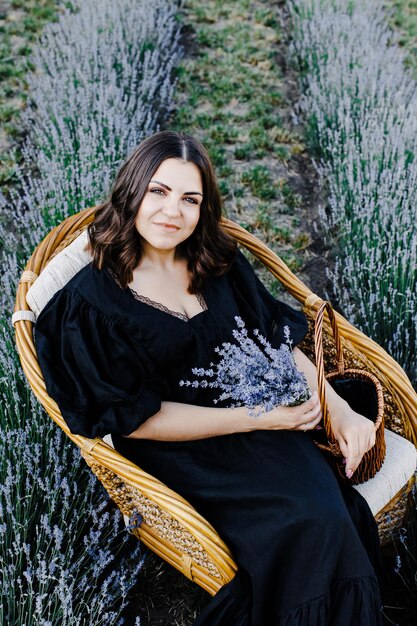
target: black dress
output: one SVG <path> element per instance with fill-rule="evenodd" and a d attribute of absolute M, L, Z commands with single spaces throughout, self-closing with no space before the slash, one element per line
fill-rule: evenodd
<path fill-rule="evenodd" d="M 219 390 L 180 386 L 178 381 L 192 377 L 191 367 L 206 367 L 215 357 L 214 348 L 232 338 L 236 314 L 241 316 L 249 329 L 258 328 L 276 348 L 284 341 L 283 327 L 288 324 L 294 345 L 300 342 L 307 330 L 305 315 L 274 299 L 262 284 L 241 251 L 227 274 L 209 279 L 200 300 L 206 308 L 189 320 L 138 296 L 130 288 L 122 289 L 108 269 L 98 270 L 90 264 L 80 271 L 52 298 L 38 318 L 35 328 L 35 342 L 48 393 L 56 400 L 71 431 L 91 438 L 111 433 L 116 450 L 183 496 L 213 525 L 230 548 L 239 568 L 237 575 L 214 596 L 194 626 L 372 626 L 381 625 L 380 596 L 375 570 L 378 560 L 378 540 L 375 522 L 365 500 L 352 487 L 341 486 L 309 434 L 301 431 L 255 431 L 182 442 L 165 442 L 124 438 L 160 409 L 161 399 L 211 407 Z"/>

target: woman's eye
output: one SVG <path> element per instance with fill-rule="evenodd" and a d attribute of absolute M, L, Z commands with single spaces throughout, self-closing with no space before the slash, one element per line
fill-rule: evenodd
<path fill-rule="evenodd" d="M 158 195 L 166 195 L 165 191 L 163 189 L 157 188 L 153 188 L 149 190 L 151 192 L 150 193 Z M 183 199 L 191 204 L 198 204 L 197 200 L 191 197 L 187 197 Z"/>

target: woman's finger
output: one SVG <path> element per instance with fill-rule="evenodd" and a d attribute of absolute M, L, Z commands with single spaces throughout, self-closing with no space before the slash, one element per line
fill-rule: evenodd
<path fill-rule="evenodd" d="M 306 401 L 298 406 L 299 406 L 303 413 L 306 413 L 313 409 L 319 404 L 319 400 L 317 391 L 314 391 L 311 397 Z"/>
<path fill-rule="evenodd" d="M 376 441 L 376 432 L 374 429 L 369 438 L 367 451 L 368 451 L 375 445 Z"/>
<path fill-rule="evenodd" d="M 340 448 L 346 459 L 346 475 L 350 478 L 361 462 L 364 454 L 370 450 L 375 445 L 376 435 L 375 430 L 374 430 L 367 434 L 363 433 L 358 433 L 353 437 L 349 439 L 345 448 L 343 450 L 341 445 Z"/>
<path fill-rule="evenodd" d="M 351 478 L 354 472 L 357 468 L 363 456 L 363 451 L 361 451 L 360 438 L 356 437 L 348 442 L 348 454 L 346 464 L 346 477 Z"/>
<path fill-rule="evenodd" d="M 346 462 L 349 454 L 347 443 L 344 439 L 338 438 L 337 440 L 342 454 L 344 457 Z"/>
<path fill-rule="evenodd" d="M 299 428 L 303 430 L 309 427 L 313 423 L 320 421 L 322 413 L 321 412 L 321 407 L 318 403 L 314 408 L 300 416 L 298 420 L 298 423 L 295 428 Z"/>
<path fill-rule="evenodd" d="M 317 416 L 309 420 L 302 423 L 298 426 L 297 427 L 298 430 L 301 430 L 305 432 L 309 430 L 313 430 L 320 422 L 322 418 L 322 414 L 320 410 Z"/>

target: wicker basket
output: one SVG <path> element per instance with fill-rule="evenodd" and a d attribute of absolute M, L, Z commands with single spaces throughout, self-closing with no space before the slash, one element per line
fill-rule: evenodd
<path fill-rule="evenodd" d="M 373 478 L 381 468 L 386 454 L 383 417 L 384 413 L 384 402 L 382 385 L 374 374 L 364 369 L 346 369 L 341 340 L 338 327 L 333 309 L 329 302 L 324 301 L 318 310 L 315 322 L 315 349 L 319 396 L 322 409 L 324 429 L 323 433 L 328 440 L 325 444 L 315 441 L 320 448 L 330 454 L 330 461 L 342 478 L 346 478 L 342 462 L 343 456 L 333 432 L 327 403 L 325 387 L 325 379 L 329 382 L 331 386 L 336 386 L 347 381 L 355 381 L 354 390 L 356 394 L 360 384 L 367 389 L 367 398 L 374 398 L 374 402 L 370 402 L 370 415 L 363 414 L 373 420 L 376 433 L 376 443 L 369 451 L 365 453 L 358 467 L 350 480 L 354 484 L 359 484 Z M 323 322 L 325 310 L 327 312 L 336 347 L 337 370 L 325 374 L 324 368 L 323 341 Z M 348 404 L 352 399 L 352 388 L 349 392 Z M 360 412 L 359 406 L 356 411 Z"/>
<path fill-rule="evenodd" d="M 88 439 L 70 432 L 54 400 L 48 395 L 38 362 L 33 339 L 34 315 L 26 301 L 27 291 L 53 256 L 72 242 L 93 220 L 95 211 L 94 206 L 66 219 L 50 232 L 38 246 L 27 263 L 18 285 L 14 319 L 17 347 L 23 369 L 33 391 L 50 416 L 78 447 L 87 463 L 103 484 L 124 515 L 130 516 L 138 509 L 144 521 L 133 533 L 156 553 L 213 595 L 235 576 L 237 568 L 230 550 L 210 524 L 184 499 L 122 456 L 100 438 Z M 404 371 L 385 351 L 336 313 L 348 366 L 373 371 L 382 383 L 387 407 L 388 427 L 416 444 L 417 432 L 415 420 L 417 413 L 417 397 Z M 259 259 L 297 300 L 303 304 L 307 315 L 312 321 L 321 300 L 306 287 L 270 249 L 255 237 L 233 222 L 225 219 L 224 224 L 226 230 Z M 404 513 L 404 503 L 412 484 L 412 478 L 377 517 L 382 540 L 389 538 L 393 526 L 401 524 Z M 314 341 L 310 332 L 302 348 L 314 361 Z M 332 344 L 326 345 L 326 327 L 325 323 L 324 347 L 325 355 L 335 356 Z"/>

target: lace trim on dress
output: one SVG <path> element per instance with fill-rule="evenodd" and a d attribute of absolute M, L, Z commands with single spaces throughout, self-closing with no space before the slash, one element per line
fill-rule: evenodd
<path fill-rule="evenodd" d="M 152 300 L 146 296 L 139 294 L 132 288 L 128 287 L 131 292 L 136 299 L 162 311 L 180 319 L 184 321 L 189 321 L 190 318 L 185 314 L 180 312 L 174 311 L 170 309 L 161 303 Z M 204 312 L 208 308 L 204 298 L 202 294 L 198 293 L 199 294 L 195 294 L 198 301 Z M 120 283 L 112 270 L 108 268 L 112 276 L 118 285 L 120 287 L 121 287 Z"/>
<path fill-rule="evenodd" d="M 130 290 L 133 294 L 136 299 L 141 301 L 162 311 L 180 319 L 184 321 L 189 321 L 190 318 L 185 314 L 180 312 L 174 311 L 170 309 L 161 303 L 152 300 L 146 296 L 139 294 L 133 289 L 129 287 Z M 207 305 L 202 294 L 196 294 L 197 299 L 203 310 L 207 310 Z"/>

